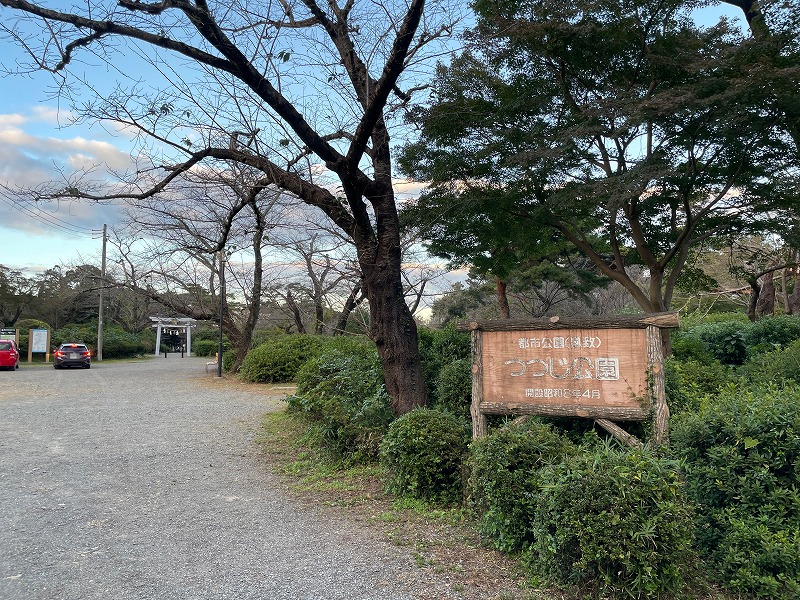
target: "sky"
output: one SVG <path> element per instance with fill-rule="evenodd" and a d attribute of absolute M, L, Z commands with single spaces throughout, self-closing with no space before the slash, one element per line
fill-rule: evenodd
<path fill-rule="evenodd" d="M 120 220 L 120 206 L 89 204 L 75 201 L 34 204 L 16 202 L 13 196 L 3 192 L 3 188 L 33 187 L 61 178 L 62 174 L 82 169 L 89 171 L 108 165 L 115 169 L 124 169 L 130 162 L 130 140 L 121 132 L 111 132 L 97 125 L 69 125 L 73 117 L 54 96 L 52 76 L 44 73 L 22 76 L 0 74 L 0 264 L 32 276 L 58 264 L 98 263 L 101 252 L 101 231 L 104 224 L 112 226 Z M 7 68 L 27 58 L 15 44 L 0 38 L 0 64 Z M 728 5 L 707 8 L 702 13 L 704 22 L 715 22 L 721 14 L 741 21 L 741 11 Z M 116 74 L 107 69 L 101 77 L 111 84 Z M 10 10 L 0 7 L 0 19 L 5 18 Z"/>

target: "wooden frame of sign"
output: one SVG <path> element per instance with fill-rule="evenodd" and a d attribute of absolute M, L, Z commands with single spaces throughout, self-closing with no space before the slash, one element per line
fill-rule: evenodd
<path fill-rule="evenodd" d="M 641 447 L 641 442 L 618 426 L 613 421 L 643 421 L 653 417 L 653 443 L 658 446 L 667 440 L 669 412 L 664 389 L 662 329 L 679 327 L 678 313 L 669 312 L 627 316 L 604 319 L 555 317 L 536 320 L 498 320 L 458 323 L 457 330 L 472 332 L 472 401 L 471 410 L 474 439 L 486 435 L 486 414 L 562 416 L 592 418 L 596 423 L 627 444 Z"/>

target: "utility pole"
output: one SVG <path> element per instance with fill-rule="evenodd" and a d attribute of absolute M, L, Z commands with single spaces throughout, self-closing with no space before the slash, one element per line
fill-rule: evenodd
<path fill-rule="evenodd" d="M 99 294 L 99 312 L 98 319 L 97 342 L 97 354 L 96 358 L 99 362 L 103 360 L 103 340 L 104 318 L 104 295 L 106 271 L 106 255 L 107 233 L 107 225 L 104 223 L 102 233 L 102 251 L 101 274 L 101 282 Z"/>
<path fill-rule="evenodd" d="M 224 249 L 220 249 L 219 254 L 219 272 L 220 294 L 219 334 L 217 360 L 217 377 L 222 378 L 223 347 L 223 320 L 225 297 L 225 276 L 224 272 L 225 264 L 225 254 Z"/>

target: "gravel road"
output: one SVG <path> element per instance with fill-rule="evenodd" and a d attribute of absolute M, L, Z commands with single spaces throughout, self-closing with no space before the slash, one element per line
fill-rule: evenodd
<path fill-rule="evenodd" d="M 19 371 L 0 373 L 0 600 L 252 599 L 415 599 L 414 566 L 405 552 L 377 538 L 369 529 L 325 512 L 297 506 L 263 465 L 254 439 L 261 415 L 281 407 L 279 398 L 232 386 L 213 385 L 214 375 L 205 373 L 205 359 L 172 355 L 139 362 L 95 362 L 90 370 L 23 365 Z"/>

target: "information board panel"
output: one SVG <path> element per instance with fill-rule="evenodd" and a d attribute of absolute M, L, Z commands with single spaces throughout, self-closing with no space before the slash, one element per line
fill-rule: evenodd
<path fill-rule="evenodd" d="M 32 329 L 29 333 L 30 352 L 37 353 L 49 353 L 48 344 L 48 330 L 42 329 Z"/>

